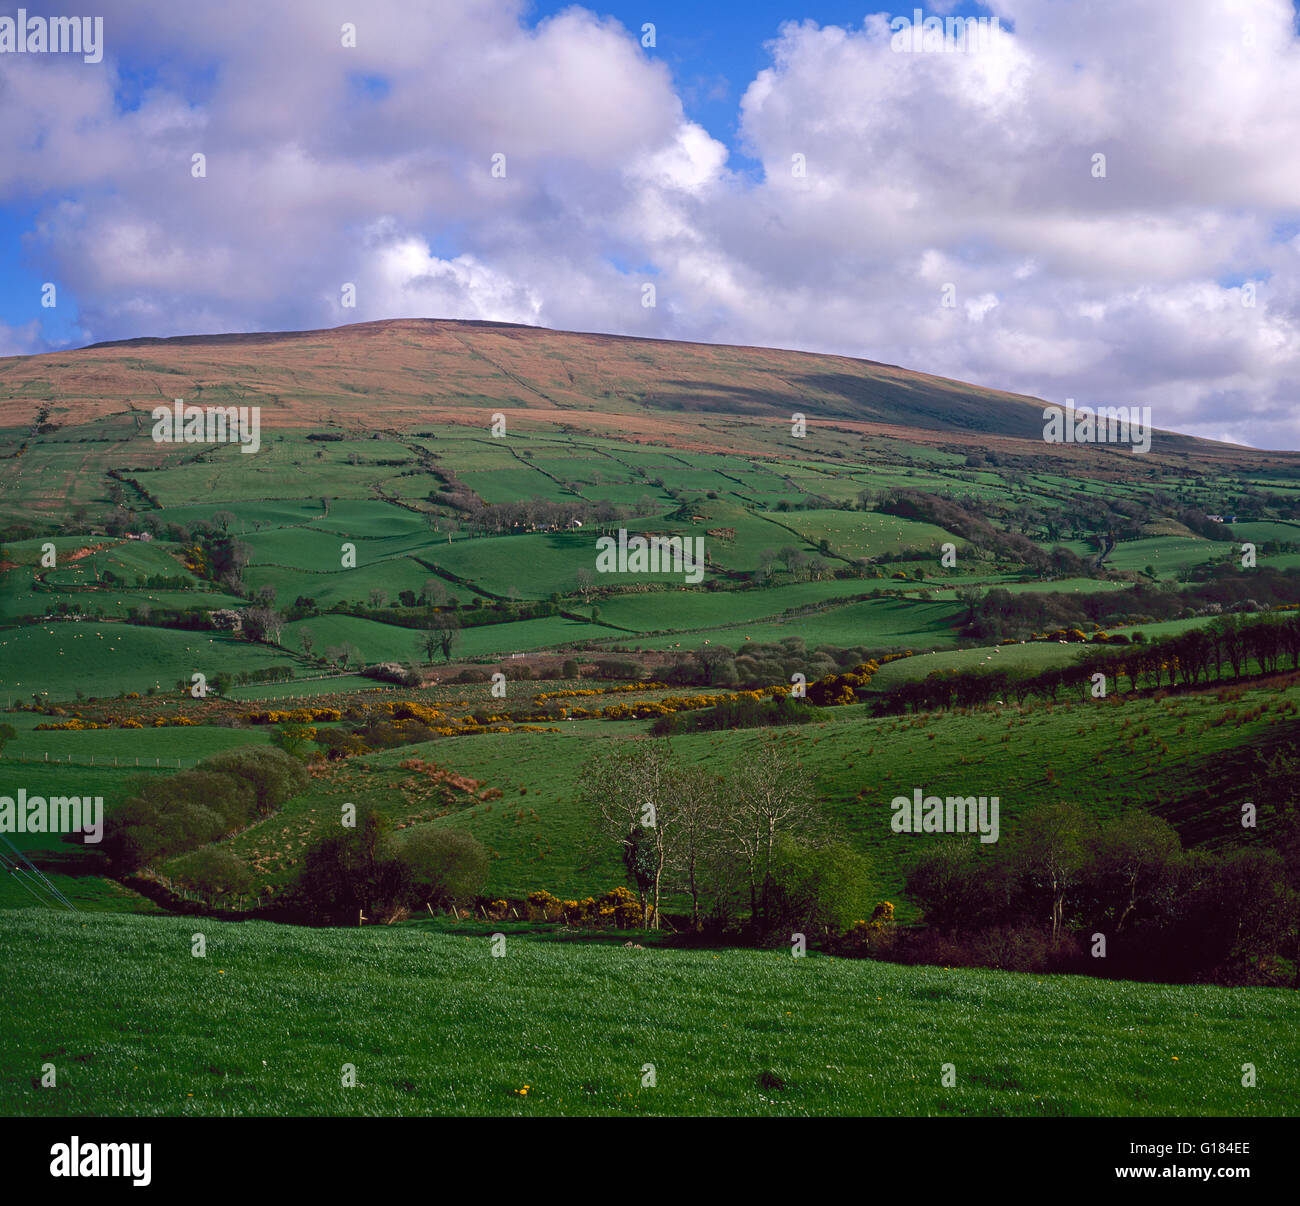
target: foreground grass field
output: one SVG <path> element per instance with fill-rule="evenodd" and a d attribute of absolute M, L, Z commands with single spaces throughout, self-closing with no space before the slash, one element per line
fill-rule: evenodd
<path fill-rule="evenodd" d="M 417 925 L 352 931 L 111 915 L 89 917 L 26 910 L 0 916 L 1 1002 L 7 1023 L 0 1038 L 0 1113 L 26 1115 L 466 1114 L 511 1115 L 1221 1115 L 1300 1115 L 1300 999 L 1286 990 L 1161 986 L 884 964 L 753 951 L 690 952 L 506 939 L 505 957 L 492 957 L 490 937 L 437 933 Z M 38 1088 L 45 1062 L 56 1067 L 57 1088 Z M 1255 1065 L 1258 1086 L 1242 1088 L 1242 1063 Z M 191 954 L 196 930 L 207 937 L 206 958 Z M 356 1066 L 356 1087 L 341 1087 L 344 1064 Z M 941 1085 L 943 1064 L 954 1064 L 955 1086 Z M 644 1087 L 649 1063 L 658 1084 Z"/>

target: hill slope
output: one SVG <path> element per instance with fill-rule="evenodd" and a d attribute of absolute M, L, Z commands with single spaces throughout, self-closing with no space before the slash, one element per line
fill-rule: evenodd
<path fill-rule="evenodd" d="M 43 420 L 65 426 L 153 406 L 180 396 L 194 404 L 261 405 L 264 426 L 291 428 L 338 420 L 372 429 L 399 428 L 426 421 L 464 421 L 471 413 L 501 409 L 529 419 L 649 437 L 683 436 L 706 415 L 750 418 L 787 427 L 795 409 L 816 421 L 855 425 L 865 433 L 901 428 L 969 442 L 969 435 L 1034 441 L 1041 452 L 1042 401 L 866 360 L 765 348 L 686 343 L 488 323 L 403 318 L 314 331 L 135 339 L 39 356 L 0 358 L 0 427 L 20 428 Z M 1166 433 L 1159 438 L 1156 451 L 1210 454 L 1228 447 Z M 716 435 L 707 440 L 710 451 L 724 451 Z M 487 423 L 487 414 L 475 414 L 470 421 Z"/>

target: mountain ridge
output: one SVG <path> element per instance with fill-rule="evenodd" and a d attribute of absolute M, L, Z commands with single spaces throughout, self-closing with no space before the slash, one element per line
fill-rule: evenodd
<path fill-rule="evenodd" d="M 951 444 L 974 438 L 1024 445 L 1023 451 L 1069 459 L 1116 449 L 1044 445 L 1042 409 L 1056 403 L 883 362 L 827 353 L 594 332 L 571 332 L 518 323 L 434 318 L 399 318 L 300 331 L 232 332 L 101 341 L 79 349 L 0 359 L 0 426 L 21 427 L 41 420 L 69 426 L 183 397 L 199 405 L 261 405 L 267 425 L 297 428 L 340 420 L 394 431 L 433 418 L 480 424 L 497 409 L 530 422 L 586 421 L 604 428 L 612 417 L 665 420 L 698 427 L 705 419 L 788 425 L 793 415 L 864 434 Z M 1300 465 L 1298 454 L 1258 451 L 1157 428 L 1153 452 Z"/>

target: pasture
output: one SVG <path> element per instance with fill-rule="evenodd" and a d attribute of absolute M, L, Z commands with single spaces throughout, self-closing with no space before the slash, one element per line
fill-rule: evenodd
<path fill-rule="evenodd" d="M 0 1007 L 8 1021 L 0 1037 L 0 1113 L 43 1116 L 416 1114 L 469 1116 L 876 1115 L 1067 1117 L 1090 1115 L 1251 1117 L 1300 1114 L 1300 1032 L 1295 995 L 1284 990 L 1147 985 L 1068 977 L 915 967 L 821 957 L 793 959 L 787 951 L 671 951 L 505 937 L 504 957 L 493 957 L 489 935 L 446 933 L 420 923 L 360 930 L 312 930 L 245 922 L 21 911 L 0 913 Z M 1259 1070 L 1256 1088 L 1242 1088 L 1240 1064 L 1248 1058 Z M 57 1087 L 36 1088 L 45 1061 L 56 1065 Z M 192 955 L 196 926 L 206 935 L 206 957 Z M 955 1087 L 941 1085 L 943 1064 L 956 1067 Z M 355 1086 L 343 1087 L 347 1064 L 356 1068 Z"/>

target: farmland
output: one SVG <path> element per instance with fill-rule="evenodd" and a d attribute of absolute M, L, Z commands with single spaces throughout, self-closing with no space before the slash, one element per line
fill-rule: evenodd
<path fill-rule="evenodd" d="M 1 363 L 0 717 L 0 794 L 101 794 L 110 815 L 190 783 L 189 820 L 213 818 L 221 796 L 208 758 L 295 758 L 304 781 L 274 807 L 229 819 L 215 841 L 162 845 L 129 875 L 104 852 L 34 832 L 14 838 L 81 914 L 37 912 L 29 880 L 11 873 L 0 886 L 6 1027 L 0 1037 L 0 1091 L 6 1113 L 301 1114 L 1293 1114 L 1299 1111 L 1293 998 L 1280 988 L 1161 984 L 840 957 L 828 924 L 805 960 L 763 944 L 734 914 L 757 908 L 733 865 L 704 949 L 670 949 L 693 924 L 687 880 L 664 884 L 664 932 L 569 925 L 571 909 L 630 883 L 617 842 L 602 841 L 584 784 L 593 762 L 654 748 L 721 799 L 778 744 L 816 810 L 817 837 L 852 855 L 865 902 L 907 935 L 929 924 L 911 873 L 944 837 L 893 831 L 890 801 L 915 791 L 998 798 L 1009 842 L 1052 807 L 1077 804 L 1097 827 L 1137 817 L 1167 823 L 1191 868 L 1266 848 L 1292 803 L 1269 777 L 1295 753 L 1297 666 L 1257 662 L 1236 683 L 1219 676 L 1091 696 L 1077 689 L 930 711 L 891 709 L 892 694 L 939 673 L 1060 671 L 1087 653 L 1291 617 L 1300 601 L 1300 459 L 1158 433 L 1140 472 L 1110 449 L 1043 445 L 1036 401 L 841 358 L 416 320 L 281 337 L 111 346 Z M 357 908 L 347 928 L 299 928 L 303 871 L 350 805 L 373 817 L 388 839 L 463 838 L 485 861 L 471 896 L 374 917 Z M 165 393 L 234 398 L 263 409 L 262 451 L 154 444 L 138 400 Z M 847 691 L 776 728 L 734 726 L 651 736 L 655 722 L 839 682 Z M 620 534 L 702 543 L 702 566 L 600 572 L 596 541 Z M 1287 983 L 1292 956 L 1269 947 L 1231 967 L 1249 985 Z M 196 869 L 208 855 L 240 870 L 238 890 L 210 893 Z M 48 1053 L 60 1070 L 58 1093 L 32 1094 L 31 1052 Z M 1253 1058 L 1260 1088 L 1247 1098 L 1233 1069 Z M 211 943 L 205 961 L 188 955 L 197 925 Z M 357 1064 L 361 1086 L 339 1087 L 340 1063 Z M 220 908 L 242 922 L 167 915 Z M 792 388 L 808 430 L 791 434 Z M 508 934 L 504 960 L 487 950 L 496 931 Z M 1261 827 L 1243 834 L 1241 812 L 1253 806 Z M 956 1086 L 938 1083 L 943 1062 L 957 1064 Z M 166 1032 L 165 1060 L 145 1056 Z"/>
<path fill-rule="evenodd" d="M 0 951 L 7 967 L 0 998 L 8 1023 L 0 1040 L 0 1107 L 5 1114 L 110 1115 L 711 1115 L 790 1117 L 873 1114 L 947 1116 L 1292 1115 L 1300 1111 L 1294 1001 L 1285 991 L 1155 986 L 784 956 L 773 952 L 679 952 L 506 938 L 506 957 L 492 958 L 490 936 L 439 932 L 418 923 L 396 930 L 314 931 L 206 921 L 207 956 L 192 958 L 193 921 L 102 915 L 82 919 L 27 911 L 9 914 L 0 930 Z M 32 1068 L 47 1059 L 57 1066 L 57 1090 L 32 1089 Z M 1248 1056 L 1260 1070 L 1257 1089 L 1242 1089 L 1238 1064 Z M 357 1068 L 357 1086 L 341 1087 L 340 1067 Z M 946 1062 L 958 1071 L 953 1088 L 939 1083 Z M 158 1059 L 158 1034 L 167 1034 L 168 1056 Z"/>

